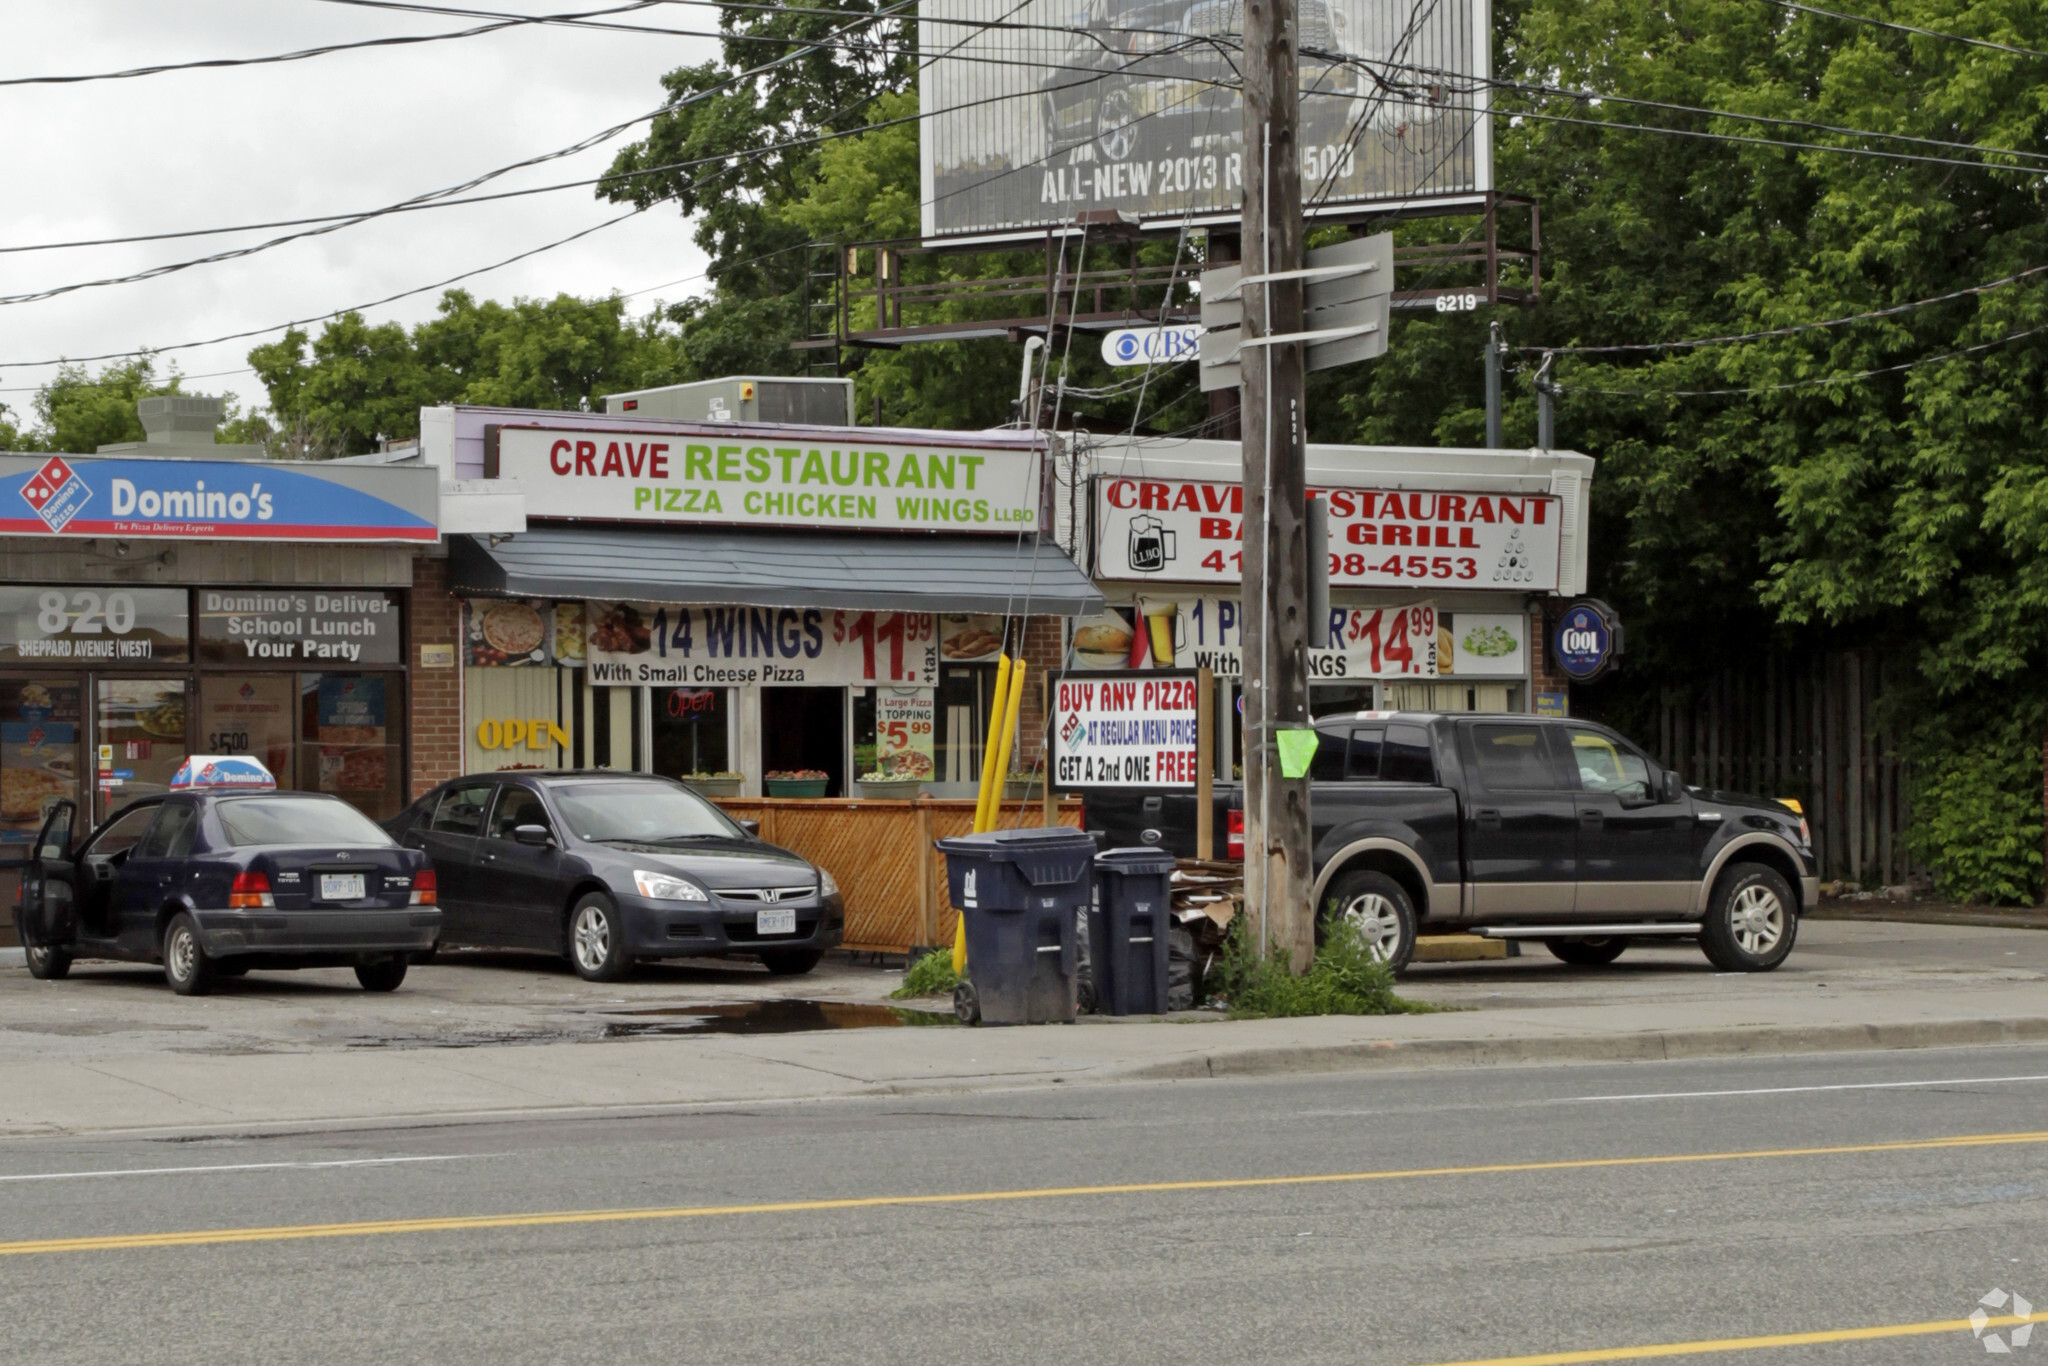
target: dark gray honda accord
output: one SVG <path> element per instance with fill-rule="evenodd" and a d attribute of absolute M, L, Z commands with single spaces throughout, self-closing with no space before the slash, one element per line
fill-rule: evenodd
<path fill-rule="evenodd" d="M 679 782 L 651 775 L 610 772 L 519 771 L 458 778 L 436 787 L 386 824 L 395 839 L 430 856 L 437 873 L 443 944 L 529 949 L 563 955 L 586 980 L 609 981 L 627 975 L 636 959 L 757 955 L 773 974 L 808 972 L 844 935 L 844 904 L 831 874 L 787 850 L 768 844 Z"/>

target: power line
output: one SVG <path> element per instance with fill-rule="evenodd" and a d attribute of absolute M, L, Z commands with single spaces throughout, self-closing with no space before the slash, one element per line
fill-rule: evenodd
<path fill-rule="evenodd" d="M 1811 379 L 1742 388 L 1694 390 L 1664 389 L 1610 389 L 1550 383 L 1554 392 L 1572 392 L 1625 397 L 1723 397 L 1748 396 L 1848 383 L 1956 359 L 1996 348 L 2007 343 L 2048 332 L 2048 323 L 2007 335 L 1991 341 L 1888 366 L 1871 368 L 1851 373 L 1815 377 Z"/>
<path fill-rule="evenodd" d="M 2036 266 L 1996 280 L 1885 308 L 1836 318 L 1735 334 L 1677 341 L 1587 346 L 1543 346 L 1523 345 L 1513 348 L 1524 353 L 1557 355 L 1654 352 L 1733 344 L 1792 335 L 1896 316 L 1932 306 L 1996 290 L 2048 271 L 2048 266 Z"/>
<path fill-rule="evenodd" d="M 1766 0 L 1788 10 L 1919 36 L 1932 38 L 2034 58 L 2048 59 L 2048 52 L 2026 48 L 1874 18 L 1835 11 L 1789 0 Z"/>
<path fill-rule="evenodd" d="M 1469 94 L 1483 87 L 1539 96 L 1565 98 L 1596 105 L 1610 103 L 1688 115 L 1797 128 L 1826 133 L 2032 159 L 2048 163 L 2048 153 L 1916 137 L 1780 117 L 1695 106 L 1481 76 L 1463 72 L 1312 51 L 1307 55 L 1364 68 L 1386 85 L 1393 85 L 1372 68 L 1376 67 L 1472 82 L 1455 92 Z M 1581 119 L 1532 111 L 1495 108 L 1492 115 L 1666 134 L 1804 151 L 1808 150 L 1967 169 L 2028 172 L 2048 169 L 2048 165 L 2039 168 L 1998 166 L 1983 162 L 1809 142 L 1799 142 L 1608 120 Z"/>
<path fill-rule="evenodd" d="M 425 44 L 473 37 L 515 27 L 573 21 L 595 16 L 636 11 L 666 3 L 670 0 L 632 0 L 628 3 L 605 9 L 551 16 L 496 15 L 494 21 L 463 30 L 436 34 L 392 36 L 322 45 L 278 54 L 241 58 L 218 58 L 157 64 L 109 72 L 79 74 L 0 78 L 0 87 L 63 85 L 136 78 L 197 69 L 219 69 L 289 63 L 345 51 Z"/>
<path fill-rule="evenodd" d="M 330 319 L 349 312 L 358 312 L 453 284 L 465 279 L 488 272 L 569 243 L 651 208 L 657 200 L 644 207 L 635 207 L 627 213 L 496 263 L 469 271 L 440 282 L 406 290 L 372 302 L 332 310 L 326 313 L 265 327 L 238 332 L 203 340 L 80 357 L 63 357 L 47 360 L 0 362 L 0 369 L 25 368 L 126 358 L 130 356 L 158 354 L 164 352 L 190 349 L 250 338 Z M 821 136 L 818 140 L 860 135 L 878 128 L 923 116 L 916 115 Z M 723 160 L 728 156 L 741 163 L 779 149 L 778 145 L 772 144 L 762 148 L 727 154 L 716 159 Z M 936 203 L 959 194 L 968 193 L 981 187 L 977 184 L 963 186 L 921 202 L 919 208 L 928 203 Z M 871 101 L 879 96 L 868 96 L 836 112 L 842 114 Z M 797 248 L 792 246 L 751 259 L 759 260 Z M 1049 152 L 1027 165 L 1041 164 L 1055 154 Z M 1011 97 L 999 96 L 969 103 L 978 104 Z M 1153 113 L 1139 116 L 1133 123 L 1159 116 Z M 752 263 L 744 261 L 726 264 L 722 269 Z M 736 164 L 730 169 L 736 172 L 740 166 Z M 804 243 L 805 246 L 822 244 Z"/>
<path fill-rule="evenodd" d="M 227 334 L 203 340 L 178 343 L 159 347 L 49 360 L 0 362 L 0 370 L 121 359 L 138 355 L 151 355 L 247 339 L 328 320 L 350 312 L 359 312 L 419 294 L 446 287 L 573 242 L 633 217 L 646 210 L 636 207 L 622 214 L 550 242 L 488 265 L 470 270 L 435 283 L 398 292 L 379 299 L 284 323 Z"/>

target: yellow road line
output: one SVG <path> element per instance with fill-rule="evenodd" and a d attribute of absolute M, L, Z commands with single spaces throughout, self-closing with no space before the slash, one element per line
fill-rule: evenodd
<path fill-rule="evenodd" d="M 656 1221 L 896 1207 L 962 1205 L 1011 1201 L 1309 1186 L 1457 1176 L 1470 1176 L 1937 1150 L 2048 1143 L 2048 1130 L 1846 1145 L 1513 1163 L 1267 1177 L 1229 1178 L 930 1194 L 911 1194 L 746 1204 L 518 1213 L 202 1230 L 0 1242 L 0 1256 L 268 1242 L 326 1238 Z"/>
<path fill-rule="evenodd" d="M 1582 1366 L 1586 1363 L 1645 1360 L 1690 1355 L 1886 1339 L 1971 1331 L 1974 1325 L 1967 1319 L 1950 1320 L 1738 1338 L 1730 1338 L 1512 1356 L 1438 1364 L 1442 1366 Z M 2048 1312 L 2030 1316 L 2005 1316 L 1989 1318 L 1983 1327 L 1989 1331 L 2031 1322 L 2048 1322 Z"/>

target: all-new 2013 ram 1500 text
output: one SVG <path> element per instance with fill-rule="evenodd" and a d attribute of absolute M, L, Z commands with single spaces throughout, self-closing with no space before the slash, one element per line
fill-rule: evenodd
<path fill-rule="evenodd" d="M 1418 926 L 1541 941 L 1559 958 L 1578 965 L 1610 963 L 1635 939 L 1695 938 L 1714 965 L 1729 971 L 1768 971 L 1783 961 L 1794 944 L 1799 916 L 1814 907 L 1819 883 L 1806 823 L 1797 810 L 1779 801 L 1690 788 L 1611 730 L 1587 722 L 1523 716 L 1367 712 L 1318 718 L 1310 800 L 1315 899 L 1321 919 L 1346 918 L 1361 927 L 1376 954 L 1400 970 L 1413 953 Z M 1102 790 L 1087 795 L 1085 824 L 1115 845 L 1152 844 L 1186 857 L 1195 853 L 1195 794 Z M 1231 857 L 1242 857 L 1242 784 L 1215 786 L 1216 829 Z"/>

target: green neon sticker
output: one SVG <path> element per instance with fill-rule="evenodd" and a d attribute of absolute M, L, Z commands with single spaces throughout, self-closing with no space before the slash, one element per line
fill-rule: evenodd
<path fill-rule="evenodd" d="M 1318 735 L 1313 728 L 1288 728 L 1275 731 L 1279 752 L 1282 777 L 1290 780 L 1303 778 L 1308 775 L 1312 759 L 1317 749 Z"/>

